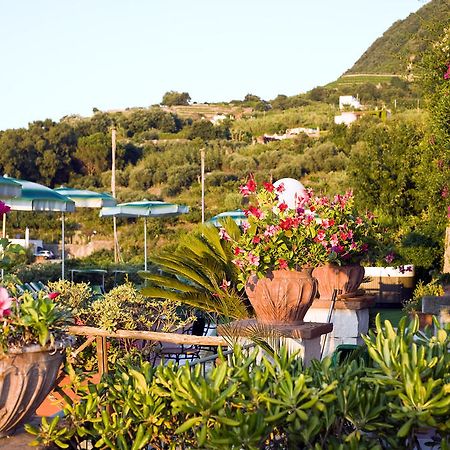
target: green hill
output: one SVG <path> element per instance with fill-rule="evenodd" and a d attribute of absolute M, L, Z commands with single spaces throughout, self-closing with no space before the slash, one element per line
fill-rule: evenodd
<path fill-rule="evenodd" d="M 394 74 L 406 76 L 414 68 L 413 64 L 419 54 L 428 47 L 430 40 L 440 34 L 443 28 L 450 25 L 450 0 L 431 0 L 416 12 L 409 15 L 406 19 L 396 22 L 379 38 L 375 41 L 346 74 Z"/>

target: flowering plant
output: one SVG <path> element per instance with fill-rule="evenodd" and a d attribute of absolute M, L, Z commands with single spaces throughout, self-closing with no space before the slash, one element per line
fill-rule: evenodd
<path fill-rule="evenodd" d="M 341 265 L 360 261 L 368 251 L 371 232 L 373 227 L 374 215 L 369 213 L 361 216 L 355 211 L 353 194 L 349 192 L 344 195 L 338 195 L 331 199 L 325 196 L 316 196 L 311 189 L 306 190 L 303 197 L 297 199 L 296 207 L 291 210 L 282 199 L 283 183 L 276 187 L 271 183 L 265 183 L 259 190 L 254 179 L 250 177 L 249 181 L 239 189 L 244 197 L 252 197 L 255 201 L 244 211 L 249 221 L 243 224 L 243 232 L 238 240 L 233 240 L 224 228 L 220 228 L 220 237 L 231 242 L 235 257 L 233 261 L 241 270 L 240 279 L 244 284 L 252 273 L 262 279 L 271 270 L 294 270 L 306 267 L 315 267 L 328 261 Z"/>
<path fill-rule="evenodd" d="M 57 294 L 41 291 L 34 296 L 27 291 L 17 298 L 10 295 L 9 291 L 4 287 L 0 285 L 0 356 L 9 351 L 20 351 L 24 347 L 35 344 L 50 349 L 55 347 L 56 343 L 62 343 L 64 339 L 67 325 L 72 323 L 71 315 L 69 310 L 61 306 L 56 302 Z"/>

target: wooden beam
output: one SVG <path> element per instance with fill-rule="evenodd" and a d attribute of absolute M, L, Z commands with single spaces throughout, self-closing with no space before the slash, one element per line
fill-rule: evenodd
<path fill-rule="evenodd" d="M 68 332 L 73 335 L 87 336 L 106 337 L 129 339 L 156 341 L 178 344 L 213 346 L 229 346 L 229 344 L 222 336 L 197 336 L 186 334 L 145 331 L 119 330 L 112 332 L 93 327 L 81 326 L 72 326 L 68 328 Z"/>

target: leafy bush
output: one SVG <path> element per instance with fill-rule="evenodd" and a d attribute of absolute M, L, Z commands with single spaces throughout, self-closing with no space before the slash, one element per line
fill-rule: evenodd
<path fill-rule="evenodd" d="M 28 425 L 27 430 L 37 436 L 36 443 L 79 446 L 83 441 L 91 441 L 97 448 L 143 449 L 277 449 L 417 449 L 417 433 L 425 426 L 436 430 L 435 442 L 445 448 L 450 436 L 449 353 L 450 336 L 441 328 L 434 337 L 417 334 L 418 320 L 408 323 L 403 319 L 396 334 L 389 322 L 381 323 L 378 316 L 375 332 L 364 338 L 369 356 L 346 361 L 344 365 L 333 365 L 329 357 L 306 368 L 296 354 L 289 356 L 285 347 L 275 354 L 261 357 L 259 347 L 249 353 L 236 346 L 228 360 L 220 355 L 217 366 L 203 376 L 200 365 L 194 367 L 169 365 L 154 368 L 147 362 L 137 364 L 119 364 L 115 372 L 103 377 L 100 383 L 82 387 L 77 379 L 73 378 L 72 387 L 80 400 L 75 402 L 68 398 L 63 421 L 57 416 L 50 423 L 44 418 L 40 430 Z"/>

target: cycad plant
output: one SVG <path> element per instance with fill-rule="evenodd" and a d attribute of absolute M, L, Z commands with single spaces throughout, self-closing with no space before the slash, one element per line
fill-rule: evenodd
<path fill-rule="evenodd" d="M 238 269 L 232 262 L 234 256 L 231 247 L 227 241 L 220 238 L 220 231 L 211 225 L 202 225 L 196 230 L 182 239 L 177 249 L 173 252 L 164 252 L 159 255 L 151 256 L 150 261 L 158 268 L 158 273 L 141 272 L 141 276 L 147 280 L 147 285 L 141 292 L 149 298 L 164 298 L 178 301 L 210 313 L 214 313 L 228 318 L 241 319 L 249 316 L 249 307 L 242 293 L 237 289 L 238 275 Z M 234 241 L 240 237 L 240 229 L 230 218 L 223 222 L 228 234 Z"/>

